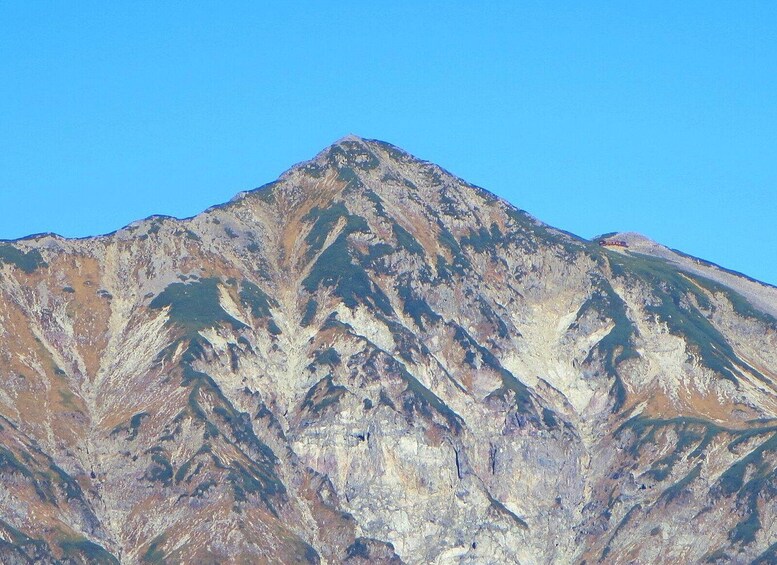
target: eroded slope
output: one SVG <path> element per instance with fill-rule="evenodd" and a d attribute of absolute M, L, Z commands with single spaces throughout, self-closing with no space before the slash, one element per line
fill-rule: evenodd
<path fill-rule="evenodd" d="M 273 183 L 190 219 L 151 218 L 108 236 L 77 241 L 48 236 L 5 244 L 0 250 L 0 427 L 2 481 L 0 551 L 4 562 L 222 562 L 313 563 L 586 562 L 768 561 L 774 558 L 777 320 L 726 285 L 656 257 L 609 249 L 551 228 L 478 188 L 384 143 L 347 137 Z"/>

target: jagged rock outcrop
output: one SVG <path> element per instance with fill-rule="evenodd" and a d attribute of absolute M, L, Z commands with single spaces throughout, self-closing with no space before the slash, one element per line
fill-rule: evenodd
<path fill-rule="evenodd" d="M 628 234 L 590 242 L 550 227 L 494 196 L 388 144 L 349 136 L 272 183 L 187 220 L 153 216 L 107 236 L 75 240 L 45 235 L 0 244 L 0 561 L 6 563 L 774 563 L 777 558 L 777 329 L 775 289 Z"/>

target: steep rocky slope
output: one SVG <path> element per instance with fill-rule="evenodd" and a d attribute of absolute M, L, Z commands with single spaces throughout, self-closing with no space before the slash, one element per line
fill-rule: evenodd
<path fill-rule="evenodd" d="M 110 235 L 79 240 L 46 235 L 0 244 L 0 562 L 5 563 L 725 563 L 774 563 L 777 558 L 777 330 L 775 289 L 685 257 L 651 252 L 651 246 L 605 247 L 546 226 L 494 196 L 386 143 L 349 136 L 270 184 L 187 220 L 152 217 Z"/>

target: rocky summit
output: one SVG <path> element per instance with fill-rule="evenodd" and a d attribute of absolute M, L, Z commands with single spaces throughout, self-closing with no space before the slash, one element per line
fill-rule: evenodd
<path fill-rule="evenodd" d="M 154 216 L 108 235 L 77 240 L 42 234 L 0 245 L 0 563 L 22 563 L 346 563 L 350 564 L 505 563 L 777 563 L 777 289 L 632 234 L 609 234 L 592 242 L 550 227 L 497 197 L 387 143 L 348 136 L 269 184 L 186 220 Z"/>

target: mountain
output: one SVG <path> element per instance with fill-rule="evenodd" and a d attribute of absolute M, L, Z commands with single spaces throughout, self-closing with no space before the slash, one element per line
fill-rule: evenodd
<path fill-rule="evenodd" d="M 491 194 L 387 143 L 348 136 L 269 184 L 186 220 L 155 216 L 105 236 L 73 240 L 47 234 L 0 244 L 0 559 L 2 563 L 770 563 L 777 563 L 777 289 L 630 234 L 611 234 L 590 242 L 546 225 Z"/>

